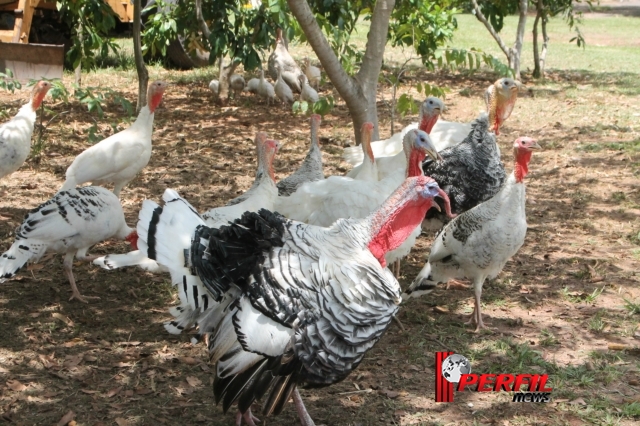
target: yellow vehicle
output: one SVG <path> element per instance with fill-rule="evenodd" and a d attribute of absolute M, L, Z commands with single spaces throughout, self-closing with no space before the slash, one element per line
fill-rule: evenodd
<path fill-rule="evenodd" d="M 56 0 L 0 0 L 0 72 L 10 69 L 16 79 L 23 81 L 42 78 L 61 78 L 64 64 L 64 40 L 60 37 L 47 37 L 45 29 L 39 34 L 39 15 L 57 12 Z M 111 7 L 122 23 L 131 23 L 133 19 L 133 3 L 129 0 L 103 0 Z"/>

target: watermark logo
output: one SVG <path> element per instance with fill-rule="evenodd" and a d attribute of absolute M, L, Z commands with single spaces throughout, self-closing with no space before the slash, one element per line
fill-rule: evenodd
<path fill-rule="evenodd" d="M 436 402 L 453 402 L 454 394 L 454 387 L 459 393 L 468 387 L 472 389 L 475 384 L 475 392 L 514 392 L 513 402 L 550 402 L 550 395 L 553 389 L 547 388 L 548 374 L 472 374 L 470 361 L 462 355 L 451 352 L 436 352 L 436 363 L 435 367 L 436 375 L 435 398 Z M 522 388 L 526 386 L 526 393 Z"/>

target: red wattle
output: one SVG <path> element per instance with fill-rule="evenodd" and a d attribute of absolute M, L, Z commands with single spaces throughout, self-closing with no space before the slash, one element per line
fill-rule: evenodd
<path fill-rule="evenodd" d="M 514 169 L 514 173 L 516 182 L 521 183 L 528 172 L 528 164 L 530 161 L 533 152 L 529 151 L 519 150 L 517 154 Z"/>
<path fill-rule="evenodd" d="M 413 149 L 410 154 L 407 171 L 407 177 L 414 177 L 423 175 L 422 165 L 422 161 L 424 161 L 425 153 L 417 149 Z"/>
<path fill-rule="evenodd" d="M 149 104 L 149 109 L 151 113 L 154 113 L 156 108 L 158 107 L 162 100 L 163 92 L 159 92 L 152 95 Z"/>
<path fill-rule="evenodd" d="M 426 213 L 432 204 L 432 199 L 426 199 L 422 198 L 418 200 L 410 200 L 403 205 L 398 207 L 395 212 L 386 222 L 381 228 L 368 245 L 368 249 L 380 263 L 382 267 L 386 267 L 386 261 L 384 256 L 390 251 L 394 250 L 399 247 L 420 224 Z"/>

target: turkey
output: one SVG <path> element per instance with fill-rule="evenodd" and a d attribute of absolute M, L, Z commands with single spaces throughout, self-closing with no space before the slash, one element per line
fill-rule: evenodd
<path fill-rule="evenodd" d="M 255 139 L 258 160 L 258 164 L 255 181 L 251 188 L 244 194 L 244 199 L 239 203 L 211 209 L 201 215 L 209 227 L 218 227 L 238 218 L 246 211 L 256 211 L 262 208 L 272 209 L 278 193 L 275 180 L 275 176 L 273 168 L 273 160 L 280 146 L 279 142 L 274 140 L 268 139 L 266 133 L 262 132 L 258 132 Z"/>
<path fill-rule="evenodd" d="M 214 79 L 215 80 L 211 80 L 209 84 L 209 88 L 214 94 L 217 99 L 218 95 L 219 97 L 220 87 L 219 81 Z"/>
<path fill-rule="evenodd" d="M 29 102 L 21 107 L 17 114 L 9 121 L 0 126 L 0 179 L 18 170 L 23 164 L 29 155 L 31 144 L 31 139 L 34 128 L 36 117 L 36 113 L 48 91 L 51 87 L 51 83 L 44 81 L 40 81 L 33 87 Z"/>
<path fill-rule="evenodd" d="M 237 97 L 241 95 L 245 87 L 245 81 L 244 77 L 238 74 L 232 74 L 229 79 L 229 85 L 233 92 L 234 92 L 234 96 Z"/>
<path fill-rule="evenodd" d="M 405 137 L 405 150 L 406 160 L 413 166 L 399 171 L 378 182 L 376 178 L 375 164 L 368 148 L 373 126 L 370 122 L 363 125 L 362 147 L 370 153 L 357 179 L 340 176 L 332 176 L 322 181 L 304 184 L 288 198 L 278 197 L 276 204 L 276 210 L 291 219 L 319 226 L 329 226 L 340 218 L 363 218 L 379 207 L 386 198 L 409 176 L 421 176 L 421 163 L 427 153 L 433 156 L 437 155 L 426 133 L 418 130 L 409 131 Z M 387 254 L 387 262 L 391 264 L 399 260 L 409 252 L 420 232 L 419 228 L 414 228 L 401 247 Z M 395 264 L 397 275 L 399 272 L 399 264 Z M 369 176 L 361 176 L 369 173 Z"/>
<path fill-rule="evenodd" d="M 525 209 L 525 188 L 524 181 L 533 149 L 541 148 L 536 141 L 527 137 L 520 137 L 514 143 L 515 164 L 514 170 L 501 190 L 490 199 L 459 215 L 443 228 L 433 243 L 427 263 L 406 292 L 406 297 L 417 297 L 433 290 L 438 282 L 445 282 L 453 278 L 467 278 L 473 281 L 475 300 L 475 307 L 469 323 L 476 323 L 476 331 L 486 328 L 482 320 L 480 299 L 485 278 L 494 279 L 500 272 L 506 263 L 523 245 L 527 228 Z"/>
<path fill-rule="evenodd" d="M 376 159 L 379 181 L 385 178 L 390 174 L 399 173 L 400 176 L 404 176 L 407 165 L 405 153 L 403 151 L 404 138 L 409 131 L 407 131 L 401 138 L 400 150 L 392 156 L 385 156 L 378 158 L 374 147 L 378 142 L 371 143 L 372 154 Z M 444 105 L 440 99 L 434 97 L 430 97 L 425 100 L 421 106 L 421 110 L 420 114 L 421 118 L 421 130 L 428 133 L 438 119 L 441 112 L 444 108 Z M 349 177 L 354 177 L 361 171 L 362 163 L 352 169 L 347 175 Z M 434 144 L 434 152 L 438 151 Z"/>
<path fill-rule="evenodd" d="M 301 90 L 300 99 L 307 102 L 314 103 L 318 101 L 319 99 L 318 93 L 310 86 L 306 77 L 303 75 L 299 78 L 301 86 Z"/>
<path fill-rule="evenodd" d="M 464 140 L 471 130 L 471 123 L 461 123 L 438 120 L 432 127 L 430 131 L 426 130 L 421 110 L 420 123 L 414 123 L 406 127 L 399 133 L 386 140 L 376 142 L 372 145 L 376 159 L 397 154 L 402 148 L 401 143 L 403 135 L 410 129 L 418 128 L 428 132 L 438 151 L 454 146 Z M 484 98 L 492 126 L 492 130 L 499 134 L 499 128 L 510 115 L 516 101 L 518 88 L 518 82 L 509 78 L 503 78 L 498 80 L 486 90 Z M 354 165 L 359 164 L 362 160 L 361 152 L 354 147 L 346 147 L 343 156 L 344 160 Z"/>
<path fill-rule="evenodd" d="M 142 108 L 135 122 L 128 128 L 107 138 L 87 149 L 77 156 L 66 172 L 66 180 L 59 191 L 65 191 L 87 182 L 98 184 L 109 182 L 114 182 L 113 193 L 118 197 L 123 187 L 133 179 L 148 163 L 152 152 L 152 139 L 154 112 L 160 103 L 167 84 L 161 81 L 155 81 L 149 85 L 147 105 Z"/>
<path fill-rule="evenodd" d="M 216 229 L 207 227 L 193 208 L 173 190 L 165 190 L 163 208 L 148 199 L 144 201 L 138 223 L 139 245 L 152 257 L 171 270 L 172 280 L 180 295 L 181 305 L 170 312 L 180 318 L 183 329 L 198 325 L 196 340 L 207 341 L 210 360 L 215 367 L 214 396 L 225 412 L 234 404 L 238 405 L 237 425 L 244 419 L 251 426 L 256 419 L 251 412 L 253 402 L 263 397 L 263 412 L 266 416 L 280 414 L 292 394 L 302 425 L 314 425 L 297 391 L 297 386 L 324 387 L 343 380 L 353 371 L 388 328 L 401 300 L 399 284 L 384 264 L 385 253 L 402 243 L 409 229 L 416 227 L 440 189 L 429 177 L 420 176 L 408 179 L 372 214 L 363 219 L 343 219 L 326 228 L 295 222 L 265 210 L 246 213 L 232 224 Z M 168 322 L 167 328 L 179 334 L 182 329 Z M 188 313 L 191 324 L 185 320 L 184 312 Z"/>
<path fill-rule="evenodd" d="M 250 189 L 240 196 L 230 202 L 226 206 L 211 209 L 202 215 L 205 221 L 210 227 L 218 227 L 238 218 L 246 211 L 256 211 L 262 208 L 273 209 L 274 201 L 277 196 L 277 191 L 272 164 L 273 159 L 280 145 L 277 141 L 267 139 L 266 133 L 258 132 L 255 139 L 258 164 L 255 181 Z M 96 259 L 93 263 L 105 269 L 114 269 L 127 266 L 136 266 L 151 272 L 167 272 L 164 268 L 160 267 L 155 261 L 150 259 L 141 250 L 135 250 L 125 254 L 110 254 Z"/>
<path fill-rule="evenodd" d="M 279 196 L 288 196 L 297 190 L 299 186 L 307 182 L 319 181 L 324 179 L 322 156 L 318 136 L 318 132 L 321 121 L 321 115 L 314 114 L 310 116 L 311 140 L 310 148 L 300 167 L 291 175 L 277 183 L 278 193 Z"/>
<path fill-rule="evenodd" d="M 111 192 L 103 188 L 89 186 L 58 192 L 53 198 L 30 211 L 26 216 L 22 224 L 16 231 L 16 239 L 12 246 L 0 257 L 0 282 L 12 277 L 29 261 L 37 262 L 46 252 L 65 253 L 64 262 L 64 271 L 71 285 L 72 293 L 70 300 L 76 299 L 87 304 L 86 298 L 81 295 L 77 288 L 72 269 L 74 256 L 81 260 L 91 261 L 93 257 L 87 256 L 87 251 L 91 246 L 110 238 L 126 239 L 137 250 L 137 232 L 127 226 L 119 199 Z"/>
<path fill-rule="evenodd" d="M 253 94 L 258 94 L 258 88 L 260 83 L 260 79 L 258 78 L 253 78 L 248 81 L 244 90 L 249 92 Z"/>
<path fill-rule="evenodd" d="M 485 101 L 489 115 L 489 121 L 491 124 L 491 129 L 496 135 L 500 135 L 500 128 L 513 111 L 517 97 L 519 86 L 519 82 L 509 78 L 501 78 L 488 88 L 485 94 Z"/>
<path fill-rule="evenodd" d="M 282 33 L 282 29 L 278 28 L 276 31 L 276 45 L 274 50 L 268 58 L 268 68 L 269 74 L 273 80 L 277 80 L 278 68 L 280 68 L 282 78 L 291 89 L 297 93 L 301 93 L 301 88 L 298 80 L 300 75 L 304 75 L 301 70 L 288 51 L 287 42 Z"/>
<path fill-rule="evenodd" d="M 267 100 L 267 104 L 269 104 L 271 100 L 275 97 L 275 93 L 274 86 L 264 78 L 264 70 L 260 69 L 260 76 L 259 81 L 257 87 L 257 94 L 261 97 Z"/>
<path fill-rule="evenodd" d="M 489 118 L 486 113 L 482 113 L 472 124 L 472 130 L 464 141 L 439 153 L 442 159 L 438 162 L 427 158 L 423 164 L 423 171 L 426 176 L 432 177 L 449 196 L 453 213 L 458 214 L 471 209 L 481 202 L 487 200 L 497 193 L 504 183 L 506 175 L 500 156 L 496 142 L 496 136 L 490 129 Z M 438 229 L 449 220 L 442 212 L 432 209 L 427 215 L 422 227 L 426 230 Z"/>
<path fill-rule="evenodd" d="M 277 77 L 276 82 L 274 87 L 275 93 L 279 100 L 286 105 L 291 104 L 294 102 L 293 93 L 290 87 L 285 82 L 282 78 L 282 73 L 280 67 L 276 64 Z"/>
<path fill-rule="evenodd" d="M 308 57 L 305 57 L 303 61 L 304 73 L 308 80 L 310 85 L 315 87 L 316 91 L 317 90 L 321 81 L 321 72 L 319 68 L 314 66 L 310 64 L 310 61 Z"/>

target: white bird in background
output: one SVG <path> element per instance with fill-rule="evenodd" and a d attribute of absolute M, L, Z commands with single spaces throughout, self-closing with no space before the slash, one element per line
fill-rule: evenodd
<path fill-rule="evenodd" d="M 300 100 L 312 103 L 318 102 L 319 98 L 317 91 L 310 86 L 306 76 L 304 75 L 299 76 L 301 88 Z"/>
<path fill-rule="evenodd" d="M 527 228 L 525 205 L 526 197 L 524 181 L 533 149 L 541 148 L 536 141 L 528 137 L 520 137 L 514 143 L 515 160 L 514 171 L 508 178 L 501 190 L 490 199 L 459 215 L 444 227 L 433 242 L 427 263 L 406 292 L 405 298 L 416 297 L 433 291 L 438 283 L 457 278 L 467 278 L 473 280 L 474 294 L 474 311 L 468 323 L 476 324 L 476 331 L 486 328 L 482 320 L 481 309 L 481 298 L 483 283 L 487 278 L 492 279 L 498 275 L 511 257 L 516 254 L 524 242 Z"/>
<path fill-rule="evenodd" d="M 148 104 L 141 109 L 135 122 L 128 128 L 107 138 L 79 154 L 66 171 L 66 180 L 60 191 L 68 190 L 87 182 L 98 184 L 113 182 L 114 188 L 113 193 L 118 197 L 123 187 L 133 179 L 139 171 L 147 165 L 151 156 L 154 113 L 160 103 L 167 84 L 161 81 L 156 81 L 150 84 L 148 92 Z"/>
<path fill-rule="evenodd" d="M 321 70 L 317 67 L 311 65 L 308 57 L 305 57 L 303 61 L 304 72 L 308 80 L 310 85 L 315 87 L 317 90 L 321 81 Z"/>
<path fill-rule="evenodd" d="M 257 94 L 261 97 L 266 99 L 268 105 L 275 96 L 275 90 L 273 86 L 270 82 L 266 81 L 264 77 L 264 70 L 260 69 L 260 76 L 257 88 Z"/>
<path fill-rule="evenodd" d="M 403 152 L 404 146 L 404 138 L 409 131 L 408 129 L 400 139 L 400 149 L 394 155 L 376 154 L 376 152 L 384 151 L 386 141 L 378 141 L 371 143 L 372 157 L 375 157 L 375 161 L 377 165 L 378 179 L 382 180 L 391 174 L 399 173 L 399 176 L 404 176 L 407 165 L 407 161 L 406 152 Z M 428 134 L 444 108 L 443 102 L 439 99 L 434 97 L 429 97 L 421 104 L 421 130 Z M 350 177 L 354 177 L 361 171 L 362 163 L 346 174 Z M 439 151 L 429 136 L 430 143 L 434 145 L 434 153 Z M 397 138 L 399 134 L 395 134 L 392 138 Z M 381 155 L 381 159 L 377 156 Z M 378 142 L 385 142 L 381 144 Z M 347 149 L 351 150 L 353 147 Z"/>
<path fill-rule="evenodd" d="M 293 92 L 287 83 L 283 80 L 281 71 L 280 67 L 276 64 L 277 77 L 276 82 L 274 88 L 276 96 L 287 106 L 294 102 Z"/>
<path fill-rule="evenodd" d="M 274 140 L 268 139 L 266 133 L 262 132 L 258 132 L 255 139 L 258 163 L 256 174 L 256 178 L 251 188 L 244 194 L 242 202 L 221 207 L 213 208 L 202 214 L 204 221 L 211 227 L 217 227 L 228 224 L 226 223 L 240 217 L 246 211 L 257 211 L 262 208 L 264 208 L 272 210 L 278 193 L 275 180 L 275 175 L 273 167 L 273 161 L 277 153 L 280 146 L 279 142 Z"/>
<path fill-rule="evenodd" d="M 16 231 L 16 241 L 0 258 L 0 282 L 12 277 L 29 261 L 37 262 L 46 252 L 65 253 L 63 266 L 72 289 L 72 297 L 68 300 L 77 299 L 87 304 L 86 298 L 82 296 L 78 290 L 72 270 L 74 256 L 83 261 L 92 261 L 94 257 L 87 256 L 87 251 L 91 246 L 111 238 L 125 239 L 137 250 L 137 232 L 127 226 L 119 198 L 105 188 L 89 186 L 58 192 L 53 198 L 30 211 L 26 216 L 22 224 Z"/>
<path fill-rule="evenodd" d="M 51 88 L 51 83 L 44 81 L 40 81 L 33 88 L 29 102 L 20 108 L 17 114 L 9 121 L 0 126 L 0 178 L 8 175 L 14 172 L 20 168 L 28 157 L 30 151 L 32 135 L 36 119 L 36 111 L 40 106 L 49 89 Z"/>

